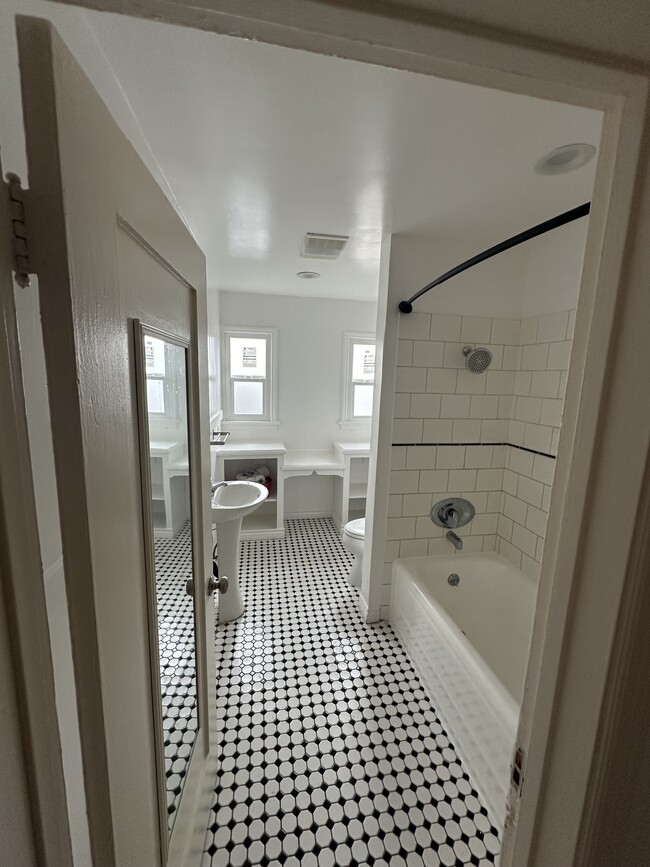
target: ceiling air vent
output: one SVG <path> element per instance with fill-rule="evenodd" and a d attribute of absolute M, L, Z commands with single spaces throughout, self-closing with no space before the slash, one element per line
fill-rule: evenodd
<path fill-rule="evenodd" d="M 338 258 L 341 254 L 350 236 L 343 236 L 324 234 L 310 233 L 306 233 L 303 242 L 301 256 L 305 258 L 309 258 L 333 260 Z"/>

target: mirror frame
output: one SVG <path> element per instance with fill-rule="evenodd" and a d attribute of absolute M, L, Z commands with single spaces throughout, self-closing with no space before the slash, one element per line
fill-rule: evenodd
<path fill-rule="evenodd" d="M 161 683 L 160 672 L 159 638 L 154 534 L 150 456 L 150 439 L 144 340 L 145 336 L 155 337 L 185 350 L 187 419 L 188 476 L 192 548 L 192 575 L 194 582 L 193 607 L 197 721 L 196 735 L 188 761 L 189 768 L 197 741 L 203 734 L 200 679 L 200 631 L 198 627 L 197 592 L 203 581 L 199 525 L 202 516 L 197 515 L 195 487 L 193 483 L 195 454 L 194 441 L 194 422 L 190 399 L 194 392 L 194 378 L 190 341 L 145 323 L 134 317 L 133 327 L 137 417 L 140 460 L 144 553 L 147 590 L 147 612 L 152 705 L 158 799 L 158 815 L 162 867 L 168 864 L 169 845 L 173 830 L 169 830 L 168 821 Z"/>

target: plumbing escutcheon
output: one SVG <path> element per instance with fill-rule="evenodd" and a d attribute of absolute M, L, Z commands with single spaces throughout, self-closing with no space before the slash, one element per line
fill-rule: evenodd
<path fill-rule="evenodd" d="M 436 503 L 433 507 L 430 513 L 431 520 L 438 526 L 450 529 L 455 529 L 467 525 L 473 518 L 475 514 L 475 508 L 471 502 L 465 499 L 459 498 L 447 498 Z"/>

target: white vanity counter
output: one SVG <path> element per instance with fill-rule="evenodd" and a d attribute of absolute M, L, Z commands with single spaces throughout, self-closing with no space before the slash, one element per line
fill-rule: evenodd
<path fill-rule="evenodd" d="M 159 457 L 168 455 L 174 451 L 184 448 L 184 443 L 179 441 L 158 439 L 152 439 L 150 442 L 150 454 Z"/>
<path fill-rule="evenodd" d="M 276 442 L 260 441 L 261 442 L 245 443 L 229 442 L 222 445 L 214 445 L 210 448 L 220 456 L 234 457 L 235 456 L 282 455 L 286 454 L 287 450 L 284 444 L 280 442 Z"/>
<path fill-rule="evenodd" d="M 313 473 L 324 474 L 338 474 L 344 471 L 344 462 L 332 450 L 322 451 L 305 451 L 291 451 L 286 453 L 284 464 L 284 471 L 285 477 L 304 475 L 309 475 Z"/>
<path fill-rule="evenodd" d="M 215 482 L 235 479 L 237 474 L 264 466 L 269 467 L 272 483 L 269 498 L 259 510 L 246 518 L 242 527 L 242 539 L 282 538 L 284 534 L 284 502 L 285 484 L 292 478 L 308 477 L 313 474 L 333 477 L 333 500 L 332 517 L 340 530 L 349 520 L 365 515 L 370 447 L 369 442 L 333 442 L 332 448 L 324 450 L 288 450 L 282 442 L 261 441 L 252 443 L 229 443 L 211 447 L 215 460 L 213 478 Z"/>

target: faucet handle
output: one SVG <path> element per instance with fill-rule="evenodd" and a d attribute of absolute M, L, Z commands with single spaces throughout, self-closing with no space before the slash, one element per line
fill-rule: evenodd
<path fill-rule="evenodd" d="M 452 528 L 457 528 L 459 525 L 460 516 L 458 510 L 454 508 L 451 503 L 441 508 L 439 513 L 441 518 L 447 527 Z"/>
<path fill-rule="evenodd" d="M 431 519 L 436 525 L 444 528 L 453 529 L 459 528 L 469 523 L 473 518 L 475 514 L 475 509 L 472 503 L 465 499 L 459 498 L 441 500 L 436 503 L 431 510 L 430 515 Z"/>

